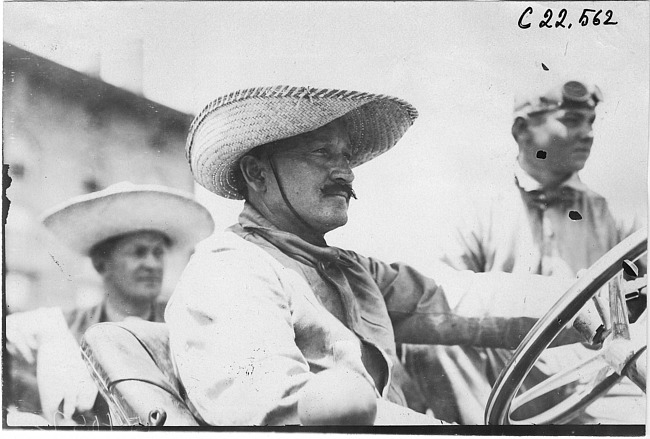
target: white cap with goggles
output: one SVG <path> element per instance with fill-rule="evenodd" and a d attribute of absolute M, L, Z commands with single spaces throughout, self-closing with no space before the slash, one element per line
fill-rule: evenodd
<path fill-rule="evenodd" d="M 561 108 L 595 108 L 603 99 L 602 93 L 597 85 L 579 81 L 571 80 L 556 86 L 542 93 L 532 94 L 523 94 L 515 96 L 514 118 L 521 117 L 528 117 L 530 114 L 557 110 Z"/>

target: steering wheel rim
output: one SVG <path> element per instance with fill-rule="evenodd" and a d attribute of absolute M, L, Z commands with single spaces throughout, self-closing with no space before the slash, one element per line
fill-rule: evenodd
<path fill-rule="evenodd" d="M 605 284 L 620 271 L 624 259 L 635 260 L 647 250 L 647 229 L 643 228 L 631 235 L 603 256 L 588 269 L 529 332 L 516 350 L 508 364 L 500 374 L 492 389 L 485 411 L 485 420 L 487 425 L 510 425 L 510 408 L 513 400 L 526 377 L 542 353 L 566 325 L 598 291 Z M 598 396 L 605 392 L 620 380 L 620 376 L 612 374 L 599 383 Z M 593 398 L 580 406 L 585 406 L 592 402 Z"/>

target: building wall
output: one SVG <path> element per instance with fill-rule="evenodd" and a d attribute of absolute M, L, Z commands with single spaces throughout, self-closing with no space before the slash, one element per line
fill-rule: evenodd
<path fill-rule="evenodd" d="M 8 164 L 11 184 L 7 189 L 10 206 L 5 233 L 7 302 L 10 312 L 40 306 L 68 306 L 95 302 L 100 296 L 100 278 L 94 271 L 88 259 L 65 249 L 40 223 L 39 218 L 44 211 L 72 197 L 105 188 L 111 184 L 126 180 L 136 183 L 159 184 L 193 192 L 193 180 L 184 155 L 184 144 L 191 117 L 102 82 L 5 44 L 4 67 L 3 124 L 4 163 Z M 187 253 L 169 258 L 163 294 L 169 294 L 187 259 Z"/>

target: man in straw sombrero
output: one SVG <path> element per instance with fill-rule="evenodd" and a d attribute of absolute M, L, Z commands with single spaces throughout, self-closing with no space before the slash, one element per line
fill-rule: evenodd
<path fill-rule="evenodd" d="M 437 419 L 406 408 L 404 398 L 393 377 L 397 342 L 516 346 L 538 316 L 552 304 L 565 287 L 543 278 L 507 279 L 508 275 L 472 274 L 460 277 L 449 289 L 404 264 L 384 262 L 327 245 L 324 234 L 346 224 L 350 198 L 355 198 L 352 169 L 391 149 L 417 118 L 417 111 L 405 101 L 388 96 L 339 90 L 293 87 L 267 87 L 239 91 L 214 100 L 194 119 L 185 149 L 196 181 L 222 198 L 246 200 L 237 224 L 211 239 L 192 257 L 171 297 L 165 316 L 169 327 L 172 355 L 196 418 L 213 425 L 362 424 L 441 424 Z M 475 302 L 474 315 L 458 316 L 450 313 L 447 301 L 452 294 Z M 492 296 L 510 288 L 515 314 L 502 316 Z"/>
<path fill-rule="evenodd" d="M 133 184 L 125 182 L 111 186 L 104 190 L 72 199 L 44 214 L 43 224 L 63 243 L 73 250 L 88 256 L 102 279 L 104 299 L 94 307 L 64 311 L 58 308 L 44 308 L 7 316 L 6 325 L 7 348 L 15 361 L 12 365 L 12 397 L 19 410 L 40 414 L 51 424 L 63 425 L 109 425 L 107 405 L 98 394 L 81 359 L 78 344 L 87 328 L 95 323 L 136 318 L 162 323 L 165 304 L 160 300 L 166 255 L 169 250 L 191 252 L 195 244 L 212 233 L 215 224 L 208 210 L 184 192 L 161 186 Z"/>

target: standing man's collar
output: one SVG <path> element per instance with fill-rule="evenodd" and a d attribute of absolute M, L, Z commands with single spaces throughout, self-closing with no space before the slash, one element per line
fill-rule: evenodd
<path fill-rule="evenodd" d="M 514 173 L 518 186 L 526 192 L 537 191 L 542 191 L 544 190 L 540 182 L 535 179 L 522 168 L 518 161 L 515 161 Z M 587 186 L 581 181 L 577 172 L 576 172 L 558 186 L 558 188 L 567 187 L 579 192 L 584 192 L 587 190 Z"/>

